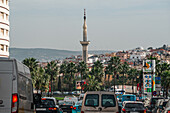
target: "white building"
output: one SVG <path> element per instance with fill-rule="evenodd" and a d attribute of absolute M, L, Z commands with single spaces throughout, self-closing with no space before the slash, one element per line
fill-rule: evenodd
<path fill-rule="evenodd" d="M 0 0 L 0 57 L 9 57 L 9 40 L 10 42 L 9 37 L 9 0 Z"/>
<path fill-rule="evenodd" d="M 146 56 L 146 52 L 132 52 L 134 53 L 130 54 L 130 59 L 134 61 L 136 61 L 144 59 Z"/>

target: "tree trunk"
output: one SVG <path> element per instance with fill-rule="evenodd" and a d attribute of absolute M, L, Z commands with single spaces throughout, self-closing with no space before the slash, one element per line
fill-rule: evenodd
<path fill-rule="evenodd" d="M 51 97 L 53 94 L 53 81 L 52 83 L 53 79 L 53 75 L 51 75 Z"/>
<path fill-rule="evenodd" d="M 115 92 L 115 79 L 116 71 L 114 74 L 114 94 Z"/>
<path fill-rule="evenodd" d="M 123 75 L 122 84 L 122 92 L 124 88 L 124 73 L 123 71 Z"/>
<path fill-rule="evenodd" d="M 81 74 L 81 84 L 80 82 L 81 90 L 81 94 L 82 92 L 82 71 Z"/>

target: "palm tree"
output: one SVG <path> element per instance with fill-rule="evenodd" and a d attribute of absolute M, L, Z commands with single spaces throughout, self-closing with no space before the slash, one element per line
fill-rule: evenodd
<path fill-rule="evenodd" d="M 72 87 L 74 76 L 74 75 L 76 72 L 77 71 L 76 68 L 75 64 L 71 62 L 71 64 L 70 62 L 67 66 L 67 72 L 69 75 L 68 74 L 69 86 L 69 91 L 73 92 L 72 91 Z"/>
<path fill-rule="evenodd" d="M 107 75 L 108 75 L 108 77 L 107 84 L 109 89 L 110 85 L 110 80 L 109 82 L 110 78 L 110 74 L 111 76 L 113 74 L 110 68 L 113 66 L 110 66 L 110 63 L 105 69 L 105 80 Z"/>
<path fill-rule="evenodd" d="M 50 61 L 52 62 L 48 63 L 45 70 L 48 75 L 50 76 L 51 82 L 51 93 L 53 96 L 53 81 L 56 77 L 58 73 L 58 67 L 56 62 L 54 61 Z"/>
<path fill-rule="evenodd" d="M 37 69 L 33 71 L 33 76 L 34 74 L 33 79 L 33 85 L 34 87 L 37 91 L 38 94 L 38 90 L 41 90 L 41 93 L 46 90 L 48 89 L 49 80 L 49 76 L 45 73 L 45 71 L 42 67 L 38 67 Z"/>
<path fill-rule="evenodd" d="M 114 76 L 114 93 L 115 91 L 115 81 L 116 83 L 115 79 L 115 75 L 116 77 L 118 70 L 119 72 L 120 61 L 119 57 L 112 57 L 108 62 L 108 66 L 111 66 L 109 67 Z"/>
<path fill-rule="evenodd" d="M 168 71 L 164 71 L 161 75 L 161 83 L 164 88 L 164 91 L 166 88 L 166 97 L 168 97 L 168 89 L 170 86 L 170 70 L 166 70 Z"/>
<path fill-rule="evenodd" d="M 124 79 L 125 76 L 128 72 L 129 68 L 129 64 L 126 62 L 124 62 L 124 63 L 120 65 L 120 69 L 121 69 L 120 73 L 123 74 L 122 85 L 122 91 L 124 87 L 124 82 L 125 84 Z"/>
<path fill-rule="evenodd" d="M 30 72 L 33 72 L 34 69 L 37 68 L 38 64 L 38 61 L 34 58 L 27 58 L 23 60 L 22 63 L 26 65 L 28 68 L 29 66 Z"/>
<path fill-rule="evenodd" d="M 95 78 L 96 77 L 92 75 L 88 75 L 86 83 L 84 86 L 84 90 L 85 92 L 88 91 L 100 91 L 101 89 L 101 87 L 102 83 L 98 82 L 99 81 Z"/>
<path fill-rule="evenodd" d="M 62 83 L 60 84 L 58 82 L 58 85 L 60 85 L 62 84 L 63 81 L 62 81 L 64 77 L 66 75 L 67 71 L 66 72 L 67 68 L 67 64 L 65 63 L 63 63 L 60 67 L 59 73 L 62 74 L 62 78 L 60 78 L 59 77 L 60 82 Z M 62 90 L 62 85 L 61 87 L 61 92 Z M 61 79 L 62 79 L 61 81 L 60 79 Z"/>
<path fill-rule="evenodd" d="M 90 75 L 96 76 L 95 77 L 95 79 L 99 81 L 97 82 L 100 82 L 101 84 L 103 77 L 104 72 L 103 74 L 104 70 L 104 68 L 103 64 L 99 61 L 96 62 L 95 61 L 93 66 L 92 67 L 92 71 L 91 69 Z"/>
<path fill-rule="evenodd" d="M 132 91 L 134 94 L 134 82 L 136 81 L 134 81 L 138 73 L 137 69 L 135 69 L 131 68 L 128 73 L 128 78 L 131 80 L 132 84 Z"/>
<path fill-rule="evenodd" d="M 83 60 L 81 63 L 80 61 L 78 65 L 77 66 L 77 73 L 78 71 L 81 75 L 81 94 L 82 92 L 82 81 L 84 74 L 86 74 L 88 70 L 87 65 Z"/>

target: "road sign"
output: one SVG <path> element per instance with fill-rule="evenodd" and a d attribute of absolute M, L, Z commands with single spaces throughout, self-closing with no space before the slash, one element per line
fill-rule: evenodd
<path fill-rule="evenodd" d="M 155 60 L 144 60 L 143 63 L 143 72 L 155 72 Z"/>
<path fill-rule="evenodd" d="M 158 94 L 156 93 L 158 92 L 154 91 L 152 92 L 153 96 L 156 96 Z"/>

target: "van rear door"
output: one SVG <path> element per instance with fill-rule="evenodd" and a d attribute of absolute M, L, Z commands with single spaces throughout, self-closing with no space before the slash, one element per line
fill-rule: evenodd
<path fill-rule="evenodd" d="M 83 113 L 95 113 L 93 112 L 97 113 L 100 113 L 99 107 L 100 105 L 99 100 L 100 102 L 99 98 L 100 100 L 100 95 L 98 94 L 87 94 L 85 98 L 85 102 L 82 104 L 85 104 L 81 106 L 83 106 L 83 109 L 81 109 L 85 112 Z"/>
<path fill-rule="evenodd" d="M 9 74 L 0 72 L 0 113 L 11 113 L 11 103 L 12 99 L 11 101 L 12 95 L 12 74 L 8 73 Z"/>

